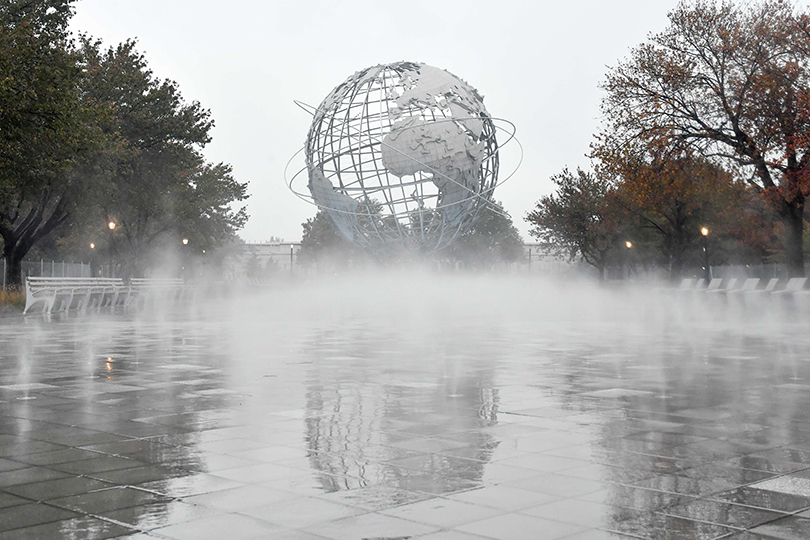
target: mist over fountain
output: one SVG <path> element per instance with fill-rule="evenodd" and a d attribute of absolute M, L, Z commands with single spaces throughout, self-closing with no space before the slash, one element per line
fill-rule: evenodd
<path fill-rule="evenodd" d="M 607 531 L 638 533 L 664 520 L 684 538 L 733 531 L 723 512 L 733 512 L 733 526 L 754 526 L 762 518 L 810 504 L 802 488 L 805 453 L 810 452 L 810 430 L 803 413 L 810 388 L 810 369 L 804 360 L 810 311 L 780 300 L 748 310 L 703 296 L 646 288 L 605 288 L 588 281 L 556 281 L 530 276 L 444 274 L 422 268 L 327 278 L 228 298 L 126 314 L 68 312 L 6 321 L 0 328 L 3 363 L 0 369 L 1 450 L 13 472 L 0 472 L 0 491 L 25 506 L 30 496 L 67 512 L 81 512 L 87 498 L 103 497 L 106 502 L 81 519 L 92 534 L 139 531 L 179 538 L 228 523 L 277 538 L 306 534 L 335 538 L 350 534 L 437 538 L 452 531 L 498 539 L 511 527 L 570 535 Z M 42 484 L 81 483 L 86 493 L 41 490 Z M 385 303 L 371 292 L 387 291 Z"/>

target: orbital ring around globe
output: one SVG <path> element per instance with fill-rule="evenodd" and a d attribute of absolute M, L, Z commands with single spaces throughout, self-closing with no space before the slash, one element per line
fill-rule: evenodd
<path fill-rule="evenodd" d="M 501 122 L 512 129 L 509 129 L 496 125 L 495 128 L 507 134 L 508 138 L 503 143 L 499 143 L 499 150 L 513 141 L 518 145 L 520 152 L 518 160 L 508 175 L 501 179 L 494 185 L 487 190 L 491 192 L 496 187 L 500 186 L 510 179 L 516 174 L 522 163 L 523 157 L 523 149 L 522 145 L 516 136 L 516 128 L 514 124 L 508 120 L 499 118 L 490 118 L 493 122 Z M 284 174 L 285 182 L 292 193 L 302 200 L 310 204 L 327 209 L 328 208 L 315 202 L 312 195 L 299 190 L 294 187 L 294 182 L 304 173 L 308 170 L 306 166 L 302 167 L 298 170 L 290 178 L 289 173 L 290 164 L 306 150 L 303 146 L 289 159 L 285 167 Z M 472 199 L 481 197 L 482 193 L 473 193 L 467 198 L 447 205 L 435 207 L 438 209 L 457 204 Z M 355 212 L 334 208 L 330 210 L 342 213 L 355 214 Z M 443 176 L 450 181 L 454 181 L 437 170 L 431 168 L 435 173 Z M 410 158 L 429 169 L 429 165 L 418 161 L 414 158 Z M 452 121 L 450 118 L 444 121 Z M 381 141 L 381 144 L 386 144 Z"/>
<path fill-rule="evenodd" d="M 513 176 L 522 162 L 523 152 L 511 121 L 490 117 L 483 104 L 483 99 L 473 87 L 447 71 L 414 62 L 399 62 L 394 64 L 378 65 L 358 72 L 334 89 L 317 108 L 296 101 L 297 105 L 313 116 L 306 143 L 287 163 L 284 173 L 286 184 L 295 195 L 325 211 L 337 232 L 349 240 L 374 251 L 413 248 L 429 252 L 447 247 L 459 236 L 471 228 L 484 210 L 499 212 L 491 203 L 494 189 Z M 520 151 L 516 167 L 499 182 L 499 150 L 514 139 Z M 309 195 L 296 188 L 295 182 L 305 170 L 308 174 Z M 290 177 L 289 170 L 293 162 L 303 151 L 306 165 Z M 507 133 L 506 140 L 499 144 L 496 132 Z"/>

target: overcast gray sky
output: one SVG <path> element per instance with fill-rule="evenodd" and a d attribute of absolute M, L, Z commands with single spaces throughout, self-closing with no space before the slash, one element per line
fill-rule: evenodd
<path fill-rule="evenodd" d="M 210 161 L 232 163 L 237 180 L 249 182 L 249 222 L 240 235 L 247 241 L 264 241 L 275 235 L 292 242 L 301 238 L 301 225 L 316 209 L 294 197 L 286 188 L 282 174 L 287 161 L 303 144 L 311 118 L 293 103 L 294 98 L 316 106 L 330 90 L 357 70 L 376 64 L 405 60 L 422 62 L 451 71 L 479 90 L 491 115 L 513 121 L 526 155 L 517 175 L 495 191 L 495 198 L 501 200 L 526 241 L 530 239 L 523 217 L 540 197 L 553 189 L 549 177 L 566 167 L 589 166 L 585 154 L 599 120 L 600 83 L 609 67 L 628 54 L 629 49 L 666 26 L 666 14 L 677 2 L 652 0 L 516 1 L 376 1 L 144 0 L 80 0 L 72 29 L 87 32 L 111 45 L 136 37 L 156 76 L 176 80 L 186 100 L 197 100 L 210 109 L 217 125 L 205 154 Z M 514 165 L 514 152 L 504 152 L 504 172 Z"/>

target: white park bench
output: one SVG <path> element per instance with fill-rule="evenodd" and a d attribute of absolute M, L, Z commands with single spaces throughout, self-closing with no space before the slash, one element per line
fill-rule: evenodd
<path fill-rule="evenodd" d="M 138 299 L 143 302 L 149 299 L 157 299 L 173 301 L 184 299 L 187 293 L 187 288 L 183 279 L 175 278 L 132 278 L 129 283 L 130 289 L 125 305 L 129 305 L 133 300 Z"/>
<path fill-rule="evenodd" d="M 682 297 L 691 297 L 697 294 L 702 294 L 706 289 L 706 284 L 705 279 L 701 279 L 691 280 L 684 280 L 679 288 L 675 289 L 675 292 Z"/>
<path fill-rule="evenodd" d="M 55 309 L 59 311 L 75 308 L 83 310 L 94 307 L 115 306 L 119 305 L 128 306 L 136 299 L 145 301 L 149 298 L 173 301 L 184 299 L 188 290 L 183 279 L 143 278 L 132 278 L 128 283 L 119 278 L 66 278 L 44 277 L 27 277 L 25 283 L 26 301 L 24 313 L 28 312 L 33 306 L 42 303 L 42 311 L 50 313 Z"/>
<path fill-rule="evenodd" d="M 746 278 L 741 288 L 730 290 L 728 292 L 729 295 L 737 296 L 742 295 L 750 291 L 756 291 L 758 286 L 760 282 L 760 278 Z"/>
<path fill-rule="evenodd" d="M 771 292 L 771 295 L 787 298 L 791 297 L 797 293 L 803 291 L 807 282 L 808 278 L 804 277 L 795 277 L 789 279 L 784 289 Z"/>
<path fill-rule="evenodd" d="M 738 285 L 739 281 L 737 278 L 728 278 L 730 279 L 722 280 L 721 284 L 711 289 L 711 283 L 709 289 L 707 289 L 707 295 L 724 296 L 737 291 L 740 290 Z M 712 280 L 713 282 L 716 280 Z"/>
<path fill-rule="evenodd" d="M 25 285 L 26 301 L 23 313 L 27 313 L 35 304 L 43 303 L 42 311 L 52 312 L 55 307 L 59 310 L 68 310 L 75 306 L 80 309 L 85 309 L 94 305 L 115 305 L 121 293 L 126 292 L 128 288 L 121 279 L 111 278 L 26 277 Z"/>

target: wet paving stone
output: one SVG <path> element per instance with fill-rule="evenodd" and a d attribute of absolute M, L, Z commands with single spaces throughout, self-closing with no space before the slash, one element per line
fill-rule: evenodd
<path fill-rule="evenodd" d="M 238 487 L 187 497 L 181 500 L 192 504 L 205 506 L 226 511 L 244 511 L 278 502 L 292 500 L 300 497 L 299 495 L 274 489 L 253 485 L 243 485 Z"/>
<path fill-rule="evenodd" d="M 99 512 L 99 516 L 141 531 L 147 531 L 181 523 L 193 521 L 223 513 L 225 511 L 220 511 L 204 506 L 190 504 L 175 500 L 153 503 L 114 510 Z"/>
<path fill-rule="evenodd" d="M 156 494 L 125 487 L 115 487 L 96 491 L 52 499 L 48 501 L 49 505 L 89 514 L 98 514 L 107 511 L 137 506 L 160 501 L 166 499 Z"/>
<path fill-rule="evenodd" d="M 0 489 L 17 485 L 69 477 L 70 474 L 51 469 L 40 467 L 26 467 L 28 468 L 17 469 L 0 473 Z"/>
<path fill-rule="evenodd" d="M 647 514 L 642 516 L 621 521 L 605 526 L 609 530 L 639 538 L 651 539 L 680 540 L 684 539 L 703 540 L 713 540 L 723 538 L 732 534 L 734 529 L 700 521 L 689 520 L 678 517 L 659 514 Z"/>
<path fill-rule="evenodd" d="M 81 516 L 72 519 L 57 521 L 2 532 L 2 539 L 7 540 L 62 540 L 68 538 L 73 538 L 91 540 L 103 540 L 109 538 L 121 538 L 127 536 L 132 530 L 117 524 L 87 516 Z"/>
<path fill-rule="evenodd" d="M 27 468 L 36 463 L 23 462 L 22 459 L 25 456 L 15 456 L 16 460 L 15 461 L 4 459 L 0 459 L 0 473 L 5 472 L 12 471 Z"/>
<path fill-rule="evenodd" d="M 697 500 L 689 503 L 668 507 L 658 512 L 663 514 L 716 524 L 739 529 L 748 529 L 764 523 L 783 518 L 785 514 L 732 504 L 721 503 L 717 501 L 703 500 Z"/>
<path fill-rule="evenodd" d="M 586 527 L 536 517 L 523 514 L 505 514 L 473 522 L 456 528 L 460 531 L 480 535 L 498 540 L 532 540 L 539 536 L 550 539 L 558 539 L 566 537 L 585 531 Z"/>
<path fill-rule="evenodd" d="M 710 476 L 664 475 L 661 475 L 638 481 L 629 482 L 629 485 L 660 491 L 692 496 L 703 496 L 723 491 L 740 484 L 740 482 L 735 482 L 725 479 Z"/>
<path fill-rule="evenodd" d="M 756 538 L 787 540 L 800 540 L 810 538 L 810 513 L 806 512 L 768 523 L 751 529 L 748 538 L 752 540 Z"/>
<path fill-rule="evenodd" d="M 36 501 L 42 501 L 104 489 L 112 487 L 111 483 L 108 483 L 93 479 L 79 476 L 73 476 L 59 479 L 20 485 L 3 488 L 6 492 L 20 497 L 24 497 Z"/>
<path fill-rule="evenodd" d="M 599 503 L 607 505 L 627 508 L 640 511 L 651 512 L 675 505 L 688 503 L 694 501 L 695 497 L 631 486 L 613 485 L 599 491 L 575 497 L 574 498 L 580 500 Z"/>
<path fill-rule="evenodd" d="M 178 477 L 163 479 L 144 483 L 139 485 L 139 488 L 146 490 L 156 492 L 174 498 L 188 497 L 241 486 L 243 483 L 218 476 L 201 473 Z"/>
<path fill-rule="evenodd" d="M 561 500 L 527 508 L 520 510 L 520 513 L 551 520 L 574 524 L 592 528 L 604 527 L 609 524 L 639 516 L 642 512 L 633 512 L 626 509 L 595 503 L 572 499 Z"/>
<path fill-rule="evenodd" d="M 284 531 L 284 529 L 253 517 L 230 513 L 206 517 L 193 521 L 171 525 L 153 530 L 154 534 L 164 537 L 181 540 L 191 538 L 203 540 L 212 540 L 226 538 L 233 540 L 247 540 L 255 538 L 273 538 L 278 533 Z"/>
<path fill-rule="evenodd" d="M 172 468 L 149 465 L 144 466 L 123 468 L 100 472 L 87 472 L 86 474 L 103 481 L 116 484 L 133 486 L 158 480 L 168 478 L 185 476 L 192 473 L 184 470 Z"/>
<path fill-rule="evenodd" d="M 794 512 L 810 507 L 810 498 L 799 496 L 792 494 L 768 490 L 757 489 L 753 487 L 742 487 L 737 489 L 713 495 L 711 498 L 717 501 L 725 501 L 738 504 L 787 513 Z"/>
<path fill-rule="evenodd" d="M 531 538 L 624 539 L 802 538 L 807 532 L 810 486 L 810 367 L 804 360 L 810 342 L 805 323 L 785 320 L 769 331 L 698 314 L 645 317 L 617 303 L 623 317 L 560 308 L 553 318 L 541 311 L 503 312 L 492 298 L 459 293 L 456 304 L 447 303 L 446 291 L 403 307 L 393 325 L 390 310 L 349 299 L 316 309 L 291 290 L 194 311 L 154 314 L 111 313 L 67 314 L 6 319 L 0 326 L 0 520 L 2 538 L 64 538 L 72 530 L 77 538 L 266 538 L 314 540 L 405 537 L 450 540 Z M 441 317 L 421 305 L 442 305 Z M 500 314 L 483 320 L 481 309 Z"/>
<path fill-rule="evenodd" d="M 104 472 L 125 469 L 142 466 L 146 464 L 135 460 L 113 456 L 99 455 L 91 459 L 54 464 L 47 465 L 51 469 L 75 475 L 91 475 Z"/>
<path fill-rule="evenodd" d="M 31 503 L 29 504 L 13 506 L 0 509 L 0 533 L 26 527 L 77 517 L 78 513 L 40 503 Z"/>
<path fill-rule="evenodd" d="M 15 496 L 9 493 L 0 492 L 0 509 L 14 506 L 18 506 L 23 504 L 27 504 L 31 503 L 31 500 Z"/>
<path fill-rule="evenodd" d="M 88 460 L 97 458 L 102 456 L 100 454 L 76 448 L 67 448 L 67 449 L 44 453 L 20 456 L 15 456 L 15 460 L 30 465 L 45 466 L 49 466 L 71 462 Z M 2 462 L 0 462 L 0 470 L 2 470 Z M 17 468 L 23 468 L 19 465 Z"/>

